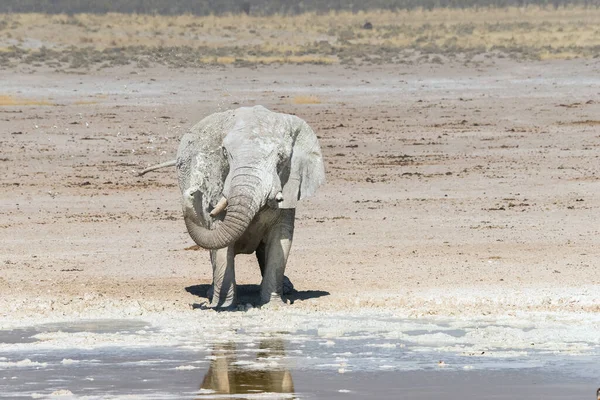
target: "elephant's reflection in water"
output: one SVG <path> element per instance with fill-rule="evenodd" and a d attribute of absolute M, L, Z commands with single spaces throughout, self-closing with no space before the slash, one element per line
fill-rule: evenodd
<path fill-rule="evenodd" d="M 294 393 L 294 388 L 292 378 L 289 370 L 279 360 L 285 356 L 284 341 L 280 339 L 270 339 L 261 342 L 255 359 L 238 361 L 236 343 L 231 343 L 215 345 L 212 353 L 213 359 L 201 385 L 201 389 L 209 390 L 211 394 L 246 394 L 269 393 Z"/>

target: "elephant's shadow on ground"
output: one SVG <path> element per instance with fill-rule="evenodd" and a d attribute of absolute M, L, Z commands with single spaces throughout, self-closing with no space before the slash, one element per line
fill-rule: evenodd
<path fill-rule="evenodd" d="M 237 296 L 239 304 L 247 304 L 249 303 L 255 306 L 259 304 L 260 300 L 260 285 L 254 284 L 243 284 L 241 285 L 237 285 Z M 284 295 L 284 298 L 288 299 L 291 303 L 298 301 L 303 301 L 330 295 L 330 293 L 326 291 L 316 290 L 311 290 L 299 291 L 294 289 L 291 293 Z M 190 294 L 207 299 L 209 302 L 208 292 L 211 287 L 211 284 L 202 284 L 186 287 L 185 290 Z"/>

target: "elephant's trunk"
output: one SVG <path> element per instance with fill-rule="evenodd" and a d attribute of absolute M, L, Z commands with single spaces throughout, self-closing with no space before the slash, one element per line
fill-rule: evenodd
<path fill-rule="evenodd" d="M 259 188 L 262 186 L 260 180 L 257 176 L 246 173 L 239 173 L 232 178 L 230 194 L 227 200 L 227 209 L 226 214 L 222 222 L 217 224 L 215 229 L 208 229 L 200 224 L 193 205 L 193 201 L 184 201 L 184 218 L 188 232 L 193 240 L 201 247 L 208 249 L 218 249 L 226 247 L 240 238 L 262 205 Z"/>

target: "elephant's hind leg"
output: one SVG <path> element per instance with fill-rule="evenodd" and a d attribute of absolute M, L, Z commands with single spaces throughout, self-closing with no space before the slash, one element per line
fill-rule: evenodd
<path fill-rule="evenodd" d="M 236 293 L 236 289 L 234 263 L 234 250 L 232 245 L 226 248 L 210 251 L 211 261 L 213 269 L 213 294 L 210 307 L 217 308 L 226 308 L 235 306 L 237 298 Z"/>
<path fill-rule="evenodd" d="M 266 264 L 266 248 L 265 243 L 261 241 L 261 242 L 256 250 L 256 255 L 260 270 L 261 274 L 261 277 L 263 277 L 265 272 Z"/>

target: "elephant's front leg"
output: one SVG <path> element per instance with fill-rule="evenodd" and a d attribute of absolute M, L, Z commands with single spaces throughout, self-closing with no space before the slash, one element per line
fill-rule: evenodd
<path fill-rule="evenodd" d="M 277 301 L 282 302 L 284 272 L 291 247 L 293 238 L 295 210 L 293 209 L 281 210 L 281 215 L 278 221 L 271 229 L 265 241 L 265 262 L 261 287 L 261 303 L 265 304 L 271 301 Z"/>
<path fill-rule="evenodd" d="M 210 251 L 211 262 L 213 269 L 213 296 L 209 307 L 218 308 L 225 308 L 234 306 L 236 302 L 236 289 L 234 263 L 234 252 L 233 245 L 225 248 Z"/>

